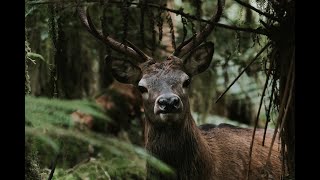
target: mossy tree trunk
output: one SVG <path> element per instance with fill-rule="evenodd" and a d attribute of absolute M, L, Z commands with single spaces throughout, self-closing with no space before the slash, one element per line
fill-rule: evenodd
<path fill-rule="evenodd" d="M 36 150 L 34 149 L 32 145 L 32 141 L 30 138 L 26 138 L 25 141 L 25 179 L 28 180 L 41 180 L 40 172 L 40 168 L 38 163 L 38 159 L 36 154 Z"/>
<path fill-rule="evenodd" d="M 93 76 L 92 67 L 93 60 L 89 58 L 88 54 L 83 54 L 82 45 L 83 44 L 80 31 L 79 30 L 80 26 L 79 22 L 75 22 L 73 18 L 73 14 L 67 13 L 63 13 L 63 11 L 58 11 L 58 15 L 56 21 L 52 28 L 56 28 L 56 30 L 52 30 L 52 33 L 57 33 L 52 35 L 52 40 L 55 47 L 54 63 L 55 67 L 54 68 L 56 78 L 56 82 L 57 97 L 61 98 L 70 99 L 76 99 L 86 97 L 91 94 L 92 76 Z"/>

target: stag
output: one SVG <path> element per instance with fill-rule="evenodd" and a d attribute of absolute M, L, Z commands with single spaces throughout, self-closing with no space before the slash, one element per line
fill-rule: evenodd
<path fill-rule="evenodd" d="M 95 37 L 105 43 L 114 50 L 124 54 L 136 61 L 129 61 L 112 58 L 111 63 L 113 76 L 121 83 L 133 84 L 138 87 L 143 98 L 143 103 L 145 114 L 145 147 L 149 153 L 166 163 L 175 171 L 175 175 L 171 176 L 164 174 L 148 164 L 147 165 L 147 179 L 199 179 L 203 180 L 214 179 L 246 179 L 249 172 L 249 179 L 280 179 L 281 173 L 280 153 L 276 147 L 272 148 L 272 151 L 268 166 L 266 164 L 268 154 L 271 141 L 271 132 L 268 132 L 266 138 L 264 147 L 261 143 L 263 135 L 263 130 L 257 129 L 252 152 L 250 171 L 248 169 L 248 164 L 250 157 L 249 152 L 253 129 L 241 128 L 225 124 L 221 124 L 217 126 L 207 126 L 197 127 L 191 114 L 188 93 L 190 86 L 192 77 L 206 70 L 210 65 L 214 51 L 214 44 L 211 42 L 204 42 L 214 28 L 214 24 L 218 22 L 222 14 L 223 4 L 222 0 L 218 0 L 217 11 L 210 21 L 203 29 L 203 30 L 178 46 L 173 54 L 167 57 L 163 61 L 159 61 L 147 55 L 134 45 L 128 41 L 121 43 L 110 37 L 109 35 L 105 36 L 94 27 L 87 10 L 86 14 L 83 9 L 79 7 L 77 9 L 81 21 L 89 32 Z"/>

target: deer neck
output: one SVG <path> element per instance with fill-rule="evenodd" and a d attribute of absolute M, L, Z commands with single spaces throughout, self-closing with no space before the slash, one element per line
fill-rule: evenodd
<path fill-rule="evenodd" d="M 187 112 L 185 119 L 185 123 L 181 127 L 170 126 L 156 127 L 151 125 L 147 116 L 146 123 L 146 139 L 146 148 L 150 153 L 170 166 L 174 169 L 177 174 L 178 179 L 204 177 L 206 172 L 210 172 L 208 165 L 212 164 L 209 162 L 211 158 L 209 151 L 208 146 L 204 139 L 202 138 L 200 130 L 197 128 L 195 123 L 192 117 L 190 112 Z M 194 167 L 203 167 L 198 169 Z M 184 176 L 188 175 L 188 177 Z"/>

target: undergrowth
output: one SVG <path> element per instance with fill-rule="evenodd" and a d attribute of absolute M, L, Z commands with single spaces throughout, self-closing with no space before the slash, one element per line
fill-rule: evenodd
<path fill-rule="evenodd" d="M 25 101 L 25 140 L 26 156 L 30 157 L 25 159 L 26 167 L 25 178 L 30 179 L 47 179 L 54 166 L 55 170 L 53 175 L 53 179 L 64 179 L 68 180 L 73 179 L 144 179 L 146 175 L 145 166 L 146 160 L 162 171 L 170 173 L 171 171 L 168 166 L 148 154 L 142 147 L 136 146 L 127 140 L 109 136 L 105 134 L 93 131 L 89 129 L 79 129 L 71 119 L 71 113 L 77 110 L 92 115 L 95 120 L 103 121 L 107 122 L 111 120 L 103 111 L 100 107 L 90 100 L 67 100 L 51 99 L 40 97 L 25 96 Z M 56 158 L 56 164 L 53 162 Z"/>

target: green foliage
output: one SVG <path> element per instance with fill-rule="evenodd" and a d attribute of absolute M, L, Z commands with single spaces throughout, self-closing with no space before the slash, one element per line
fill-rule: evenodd
<path fill-rule="evenodd" d="M 171 37 L 172 46 L 175 50 L 176 48 L 175 36 L 174 29 L 172 19 L 170 13 L 167 13 L 166 18 L 168 24 L 170 29 Z"/>
<path fill-rule="evenodd" d="M 60 168 L 56 169 L 55 175 L 53 179 L 62 180 L 66 180 L 83 179 L 88 178 L 94 180 L 125 179 L 144 179 L 145 175 L 145 170 L 143 166 L 143 161 L 135 160 L 130 161 L 121 157 L 117 157 L 107 160 L 102 157 L 98 159 L 92 158 L 86 162 L 66 171 L 66 170 Z"/>
<path fill-rule="evenodd" d="M 26 136 L 26 147 L 31 153 L 36 154 L 36 158 L 31 158 L 40 161 L 36 163 L 27 159 L 28 168 L 37 172 L 41 171 L 42 176 L 48 176 L 49 171 L 45 172 L 46 169 L 50 167 L 54 158 L 58 155 L 57 166 L 57 171 L 54 176 L 55 179 L 82 179 L 86 177 L 90 179 L 108 179 L 108 175 L 113 179 L 144 179 L 145 175 L 145 162 L 147 161 L 152 165 L 164 172 L 172 173 L 172 170 L 162 162 L 151 156 L 141 147 L 135 146 L 128 142 L 112 137 L 108 137 L 103 134 L 87 130 L 83 131 L 76 128 L 72 122 L 70 117 L 70 113 L 76 110 L 92 115 L 96 119 L 106 121 L 110 120 L 98 106 L 93 102 L 89 100 L 62 100 L 39 97 L 25 96 L 26 110 L 26 124 L 25 128 Z"/>
<path fill-rule="evenodd" d="M 88 142 L 75 138 L 78 132 L 74 125 L 75 125 L 71 118 L 71 113 L 77 110 L 92 115 L 95 120 L 107 122 L 110 120 L 96 104 L 88 100 L 75 100 L 71 101 L 45 98 L 37 98 L 30 96 L 26 96 L 25 99 L 26 134 L 27 135 L 35 138 L 34 143 L 38 150 L 41 161 L 40 164 L 43 166 L 48 166 L 56 153 L 62 151 L 62 157 L 65 158 L 64 165 L 67 167 L 76 163 L 88 153 Z M 77 133 L 75 134 L 67 134 L 69 133 Z"/>
<path fill-rule="evenodd" d="M 27 54 L 27 58 L 33 62 L 35 62 L 35 59 L 39 59 L 45 61 L 42 55 L 36 53 L 28 52 Z"/>
<path fill-rule="evenodd" d="M 70 114 L 73 112 L 78 110 L 86 114 L 90 114 L 96 119 L 102 121 L 111 121 L 109 117 L 105 115 L 101 107 L 94 102 L 89 100 L 65 100 L 44 98 L 44 97 L 35 98 L 31 96 L 25 96 L 25 112 L 26 120 L 31 122 L 32 125 L 36 126 L 40 126 L 47 123 L 68 127 L 72 126 L 72 122 L 70 120 Z"/>

